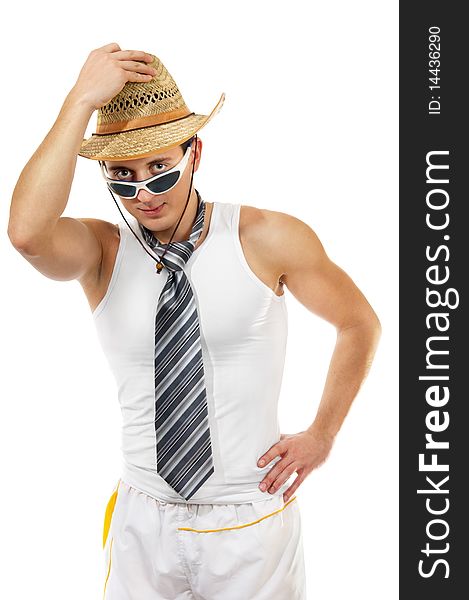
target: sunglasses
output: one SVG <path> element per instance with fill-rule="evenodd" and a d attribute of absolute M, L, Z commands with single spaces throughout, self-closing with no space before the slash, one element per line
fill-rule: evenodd
<path fill-rule="evenodd" d="M 112 179 L 106 174 L 105 166 L 103 161 L 99 161 L 101 168 L 102 174 L 107 183 L 108 188 L 119 196 L 124 197 L 128 199 L 132 199 L 136 197 L 140 189 L 145 189 L 153 194 L 157 195 L 167 192 L 176 186 L 182 175 L 187 165 L 189 159 L 192 143 L 187 149 L 181 161 L 175 166 L 169 170 L 142 181 L 129 182 Z"/>

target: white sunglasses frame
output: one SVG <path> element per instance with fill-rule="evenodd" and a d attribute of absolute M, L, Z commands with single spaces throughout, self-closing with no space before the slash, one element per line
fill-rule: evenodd
<path fill-rule="evenodd" d="M 140 189 L 144 189 L 153 195 L 160 195 L 166 193 L 175 187 L 180 180 L 186 168 L 192 147 L 192 143 L 187 149 L 181 160 L 173 167 L 170 170 L 160 173 L 145 180 L 140 181 L 130 182 L 112 179 L 108 177 L 106 168 L 103 161 L 99 161 L 102 174 L 110 190 L 121 198 L 128 200 L 135 199 L 137 196 Z M 179 171 L 179 176 L 172 186 L 162 192 L 154 192 L 147 187 L 148 183 L 156 180 L 175 171 Z M 129 187 L 129 186 L 136 187 L 134 196 L 121 196 L 111 188 L 110 183 L 115 183 Z"/>

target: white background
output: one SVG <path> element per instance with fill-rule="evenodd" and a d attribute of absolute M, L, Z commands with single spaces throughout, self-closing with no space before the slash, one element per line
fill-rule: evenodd
<path fill-rule="evenodd" d="M 131 3 L 127 1 L 64 3 L 45 2 L 9 5 L 3 16 L 1 113 L 2 117 L 1 244 L 2 417 L 0 421 L 1 500 L 0 521 L 3 568 L 0 595 L 13 600 L 38 597 L 73 600 L 101 598 L 104 578 L 101 543 L 105 506 L 120 473 L 120 417 L 114 380 L 97 340 L 88 303 L 77 281 L 57 282 L 42 276 L 12 247 L 6 234 L 11 194 L 22 169 L 50 129 L 90 50 L 111 43 L 156 54 L 174 77 L 190 110 L 208 115 L 223 91 L 227 96 L 221 112 L 199 133 L 204 144 L 202 162 L 194 182 L 206 201 L 237 202 L 289 213 L 307 222 L 318 235 L 330 257 L 352 277 L 380 317 L 384 333 L 371 371 L 355 400 L 326 463 L 311 474 L 297 491 L 301 504 L 308 591 L 310 600 L 341 600 L 345 598 L 392 600 L 398 598 L 398 407 L 397 403 L 398 269 L 397 127 L 398 123 L 398 2 L 382 1 L 288 2 L 240 0 L 229 4 L 212 1 Z M 287 358 L 280 402 L 281 432 L 292 433 L 307 428 L 315 417 L 335 339 L 335 329 L 302 306 L 286 288 L 289 323 Z M 116 223 L 121 217 L 101 178 L 97 162 L 78 157 L 76 173 L 65 216 L 102 218 Z M 95 130 L 96 112 L 91 119 L 86 138 Z M 37 198 L 37 212 L 45 199 Z"/>

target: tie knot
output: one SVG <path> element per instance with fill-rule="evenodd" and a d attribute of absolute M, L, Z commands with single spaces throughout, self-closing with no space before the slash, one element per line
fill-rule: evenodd
<path fill-rule="evenodd" d="M 169 271 L 177 271 L 182 270 L 192 254 L 194 247 L 194 243 L 189 240 L 178 242 L 172 242 L 169 244 L 162 244 L 158 243 L 156 246 L 157 249 L 163 251 L 164 255 L 160 254 L 160 260 Z"/>
<path fill-rule="evenodd" d="M 181 241 L 172 241 L 167 244 L 162 244 L 150 229 L 139 223 L 140 230 L 146 243 L 159 254 L 157 258 L 169 271 L 182 271 L 194 250 L 196 242 L 200 236 L 204 225 L 205 207 L 205 203 L 202 199 L 198 191 L 196 190 L 198 201 L 198 207 L 190 235 L 189 239 Z"/>

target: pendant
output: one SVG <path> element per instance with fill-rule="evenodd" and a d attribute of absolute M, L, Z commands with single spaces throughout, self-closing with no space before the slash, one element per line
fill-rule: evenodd
<path fill-rule="evenodd" d="M 156 265 L 156 269 L 158 274 L 160 274 L 161 271 L 164 267 L 163 263 L 159 262 L 157 262 Z"/>

